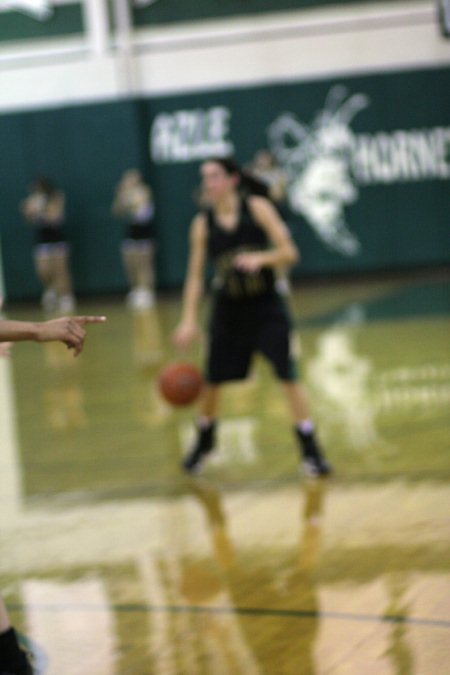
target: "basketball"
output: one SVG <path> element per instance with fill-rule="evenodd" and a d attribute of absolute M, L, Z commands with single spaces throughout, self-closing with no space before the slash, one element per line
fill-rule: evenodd
<path fill-rule="evenodd" d="M 182 362 L 177 362 L 165 366 L 161 371 L 159 375 L 159 389 L 163 397 L 170 403 L 175 406 L 185 406 L 194 402 L 199 395 L 203 384 L 203 379 L 200 371 L 194 364 Z"/>

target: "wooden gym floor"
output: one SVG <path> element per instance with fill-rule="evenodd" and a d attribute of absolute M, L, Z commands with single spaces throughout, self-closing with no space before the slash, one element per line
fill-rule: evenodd
<path fill-rule="evenodd" d="M 52 675 L 440 675 L 450 672 L 450 470 L 449 439 L 450 369 L 450 280 L 444 272 L 367 281 L 308 284 L 293 291 L 291 303 L 301 338 L 303 376 L 307 384 L 320 437 L 336 470 L 330 480 L 305 480 L 298 471 L 297 451 L 283 398 L 265 363 L 257 361 L 250 381 L 225 389 L 218 450 L 199 478 L 185 478 L 177 467 L 191 434 L 195 407 L 174 411 L 157 395 L 156 378 L 161 365 L 177 357 L 168 340 L 179 314 L 179 297 L 160 297 L 155 309 L 132 313 L 118 300 L 80 302 L 80 313 L 106 313 L 110 319 L 105 326 L 92 326 L 84 354 L 75 361 L 61 345 L 16 344 L 12 360 L 0 362 L 0 585 L 16 628 L 35 654 L 39 673 Z M 40 319 L 37 307 L 8 307 L 8 318 Z M 200 364 L 199 347 L 187 356 Z"/>

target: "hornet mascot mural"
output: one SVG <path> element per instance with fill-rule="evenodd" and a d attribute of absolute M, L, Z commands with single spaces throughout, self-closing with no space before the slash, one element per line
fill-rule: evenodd
<path fill-rule="evenodd" d="M 344 86 L 334 86 L 326 98 L 324 109 L 318 112 L 310 126 L 303 124 L 291 113 L 283 113 L 269 126 L 268 135 L 270 149 L 288 176 L 288 201 L 293 211 L 302 215 L 322 242 L 331 250 L 345 256 L 356 256 L 360 250 L 360 243 L 357 237 L 349 228 L 345 218 L 345 206 L 354 203 L 359 195 L 352 172 L 352 153 L 354 145 L 354 134 L 348 125 L 357 113 L 368 106 L 369 100 L 365 94 L 348 95 Z"/>

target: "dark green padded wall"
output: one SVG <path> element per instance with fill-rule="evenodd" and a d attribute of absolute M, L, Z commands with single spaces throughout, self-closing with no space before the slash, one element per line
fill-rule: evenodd
<path fill-rule="evenodd" d="M 124 288 L 125 282 L 120 261 L 119 248 L 121 237 L 121 224 L 111 216 L 110 209 L 114 187 L 123 170 L 131 166 L 139 166 L 146 174 L 149 163 L 144 154 L 144 130 L 141 126 L 142 103 L 133 101 L 84 106 L 0 116 L 0 147 L 4 149 L 3 160 L 0 165 L 0 180 L 2 185 L 1 230 L 5 280 L 8 297 L 24 297 L 38 293 L 38 287 L 32 263 L 32 238 L 30 228 L 23 222 L 18 209 L 19 202 L 26 194 L 29 183 L 39 174 L 46 175 L 65 191 L 67 206 L 67 230 L 72 249 L 72 265 L 76 287 L 79 292 L 112 291 Z"/>
<path fill-rule="evenodd" d="M 374 0 L 220 0 L 220 2 L 211 2 L 211 0 L 195 0 L 195 2 L 188 2 L 184 0 L 161 0 L 146 8 L 135 8 L 132 13 L 135 26 L 140 26 L 175 23 L 216 19 L 237 16 L 242 17 L 273 12 L 290 11 L 302 9 L 316 9 L 322 7 L 357 4 L 364 5 Z"/>
<path fill-rule="evenodd" d="M 148 7 L 132 8 L 133 24 L 137 27 L 160 25 L 215 19 L 250 16 L 272 12 L 289 11 L 301 9 L 315 9 L 321 7 L 357 4 L 362 5 L 369 3 L 373 4 L 373 0 L 213 0 L 197 0 L 190 2 L 186 0 L 160 0 Z M 53 8 L 53 15 L 47 21 L 41 21 L 22 11 L 15 10 L 0 13 L 0 42 L 32 40 L 43 38 L 61 37 L 84 32 L 81 2 L 75 2 L 65 5 L 58 5 Z M 114 12 L 110 0 L 108 7 L 111 21 L 113 21 Z M 394 2 L 397 0 L 386 0 Z"/>
<path fill-rule="evenodd" d="M 0 42 L 12 42 L 69 36 L 75 34 L 82 34 L 84 31 L 81 3 L 75 3 L 73 4 L 58 6 L 53 9 L 53 14 L 49 20 L 41 21 L 31 15 L 17 11 L 4 12 L 0 13 Z"/>
<path fill-rule="evenodd" d="M 129 166 L 139 166 L 153 185 L 156 199 L 158 238 L 158 282 L 160 287 L 178 287 L 183 281 L 186 261 L 188 226 L 195 209 L 192 194 L 198 182 L 199 160 L 151 162 L 149 150 L 149 133 L 157 117 L 164 114 L 170 119 L 183 111 L 198 115 L 220 105 L 230 113 L 228 139 L 235 147 L 238 160 L 245 162 L 268 143 L 267 129 L 286 111 L 311 133 L 318 127 L 318 117 L 335 86 L 345 87 L 344 103 L 356 95 L 364 94 L 367 104 L 337 133 L 350 133 L 350 139 L 377 139 L 382 146 L 385 139 L 413 135 L 420 139 L 431 133 L 438 139 L 446 138 L 441 175 L 420 176 L 416 179 L 361 181 L 348 167 L 348 179 L 357 191 L 354 201 L 343 208 L 346 224 L 358 237 L 362 248 L 356 256 L 344 256 L 326 246 L 300 213 L 285 211 L 294 237 L 302 250 L 303 260 L 296 274 L 335 274 L 449 263 L 448 216 L 450 212 L 450 68 L 246 88 L 94 105 L 86 105 L 0 116 L 0 144 L 3 156 L 0 166 L 0 183 L 2 187 L 0 227 L 7 292 L 10 299 L 36 296 L 39 290 L 32 264 L 31 234 L 18 213 L 18 204 L 33 176 L 43 173 L 54 179 L 67 193 L 68 231 L 72 244 L 72 258 L 77 293 L 115 292 L 124 290 L 126 286 L 120 259 L 121 224 L 111 216 L 110 208 L 114 187 L 122 171 Z M 183 139 L 195 146 L 200 139 Z M 334 143 L 332 133 L 327 142 Z"/>

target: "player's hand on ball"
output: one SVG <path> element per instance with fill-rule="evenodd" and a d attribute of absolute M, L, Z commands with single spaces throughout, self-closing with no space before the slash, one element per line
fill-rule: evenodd
<path fill-rule="evenodd" d="M 184 321 L 179 324 L 175 330 L 172 336 L 172 340 L 176 347 L 180 349 L 186 349 L 199 335 L 199 330 L 198 325 L 194 322 L 188 321 Z"/>
<path fill-rule="evenodd" d="M 239 253 L 234 259 L 234 267 L 243 272 L 250 273 L 255 273 L 259 271 L 263 265 L 263 260 L 260 253 L 256 252 Z"/>

